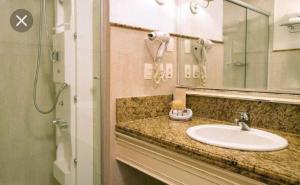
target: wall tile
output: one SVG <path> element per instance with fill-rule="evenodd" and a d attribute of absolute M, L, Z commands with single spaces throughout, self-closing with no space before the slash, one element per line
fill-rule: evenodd
<path fill-rule="evenodd" d="M 0 77 L 0 167 L 0 185 L 56 185 L 57 183 L 54 179 L 52 173 L 52 165 L 55 158 L 55 136 L 53 127 L 49 123 L 54 118 L 54 114 L 44 115 L 39 114 L 34 108 L 32 99 L 33 87 L 33 78 L 36 65 L 37 47 L 38 40 L 37 35 L 39 16 L 39 5 L 40 1 L 25 0 L 21 1 L 17 0 L 5 0 L 0 2 L 3 11 L 0 11 L 1 30 L 0 37 L 0 56 L 1 60 Z M 43 109 L 50 106 L 53 102 L 54 88 L 52 81 L 52 66 L 49 60 L 48 43 L 47 39 L 43 38 L 40 76 L 38 88 L 38 100 L 39 104 Z M 9 18 L 12 12 L 20 7 L 29 10 L 32 14 L 35 22 L 29 31 L 22 33 L 17 32 L 12 29 L 9 23 Z M 54 20 L 53 9 L 54 1 L 47 1 L 48 26 L 50 33 L 52 28 Z"/>

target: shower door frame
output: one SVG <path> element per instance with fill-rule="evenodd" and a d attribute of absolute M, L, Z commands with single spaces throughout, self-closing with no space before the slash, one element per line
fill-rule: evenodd
<path fill-rule="evenodd" d="M 270 13 L 259 8 L 253 6 L 249 4 L 239 0 L 225 0 L 223 1 L 227 1 L 234 4 L 235 4 L 239 6 L 241 6 L 247 9 L 249 9 L 258 13 L 268 16 L 270 16 Z"/>

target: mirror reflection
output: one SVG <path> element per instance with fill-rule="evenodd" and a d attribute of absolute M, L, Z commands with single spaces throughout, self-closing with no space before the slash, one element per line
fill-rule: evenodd
<path fill-rule="evenodd" d="M 197 13 L 188 12 L 183 2 L 179 9 L 183 9 L 178 16 L 178 28 L 180 33 L 187 34 L 191 37 L 178 39 L 179 85 L 183 86 L 216 89 L 241 89 L 261 91 L 273 91 L 300 92 L 300 9 L 298 0 L 281 1 L 279 0 L 245 0 L 241 1 L 235 0 L 211 1 L 207 8 L 199 7 Z M 216 27 L 208 29 L 200 26 L 205 20 L 218 22 L 217 18 L 213 19 L 218 13 L 212 15 L 220 6 L 223 12 L 222 19 L 222 27 Z M 218 37 L 218 33 L 221 33 L 221 37 Z M 192 24 L 194 29 L 190 28 Z"/>

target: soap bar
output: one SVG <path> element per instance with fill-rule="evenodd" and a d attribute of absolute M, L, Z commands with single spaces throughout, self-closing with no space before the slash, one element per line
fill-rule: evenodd
<path fill-rule="evenodd" d="M 173 99 L 176 100 L 181 100 L 183 104 L 183 107 L 186 108 L 186 89 L 182 88 L 176 88 L 174 94 Z"/>
<path fill-rule="evenodd" d="M 175 110 L 184 110 L 185 108 L 184 104 L 182 100 L 174 100 L 172 103 L 172 109 Z"/>

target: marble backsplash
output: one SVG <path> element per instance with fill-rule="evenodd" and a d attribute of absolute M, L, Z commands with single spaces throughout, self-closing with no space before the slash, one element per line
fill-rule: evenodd
<path fill-rule="evenodd" d="M 187 106 L 193 110 L 194 116 L 219 120 L 233 122 L 235 118 L 239 118 L 239 113 L 236 112 L 244 111 L 250 113 L 250 120 L 251 126 L 256 127 L 278 130 L 298 134 L 300 134 L 300 105 L 296 105 L 270 102 L 257 101 L 241 100 L 221 98 L 208 97 L 198 96 L 187 96 Z"/>
<path fill-rule="evenodd" d="M 172 95 L 160 95 L 158 96 L 134 97 L 130 98 L 118 98 L 116 101 L 116 106 L 117 122 L 125 122 L 134 120 L 160 116 L 167 115 L 169 115 L 168 114 L 170 110 L 170 104 L 172 101 Z"/>
<path fill-rule="evenodd" d="M 199 96 L 187 95 L 187 107 L 192 109 L 194 116 L 229 122 L 233 122 L 235 118 L 240 117 L 237 112 L 244 111 L 250 113 L 250 122 L 252 127 L 257 127 L 278 130 L 298 134 L 300 134 L 300 105 L 266 102 L 260 101 L 240 100 L 223 98 L 219 98 Z M 116 107 L 117 109 L 117 122 L 125 122 L 140 119 L 168 115 L 170 108 L 170 103 L 172 100 L 172 95 L 161 95 L 159 96 L 136 97 L 128 98 L 121 98 L 117 99 Z"/>

